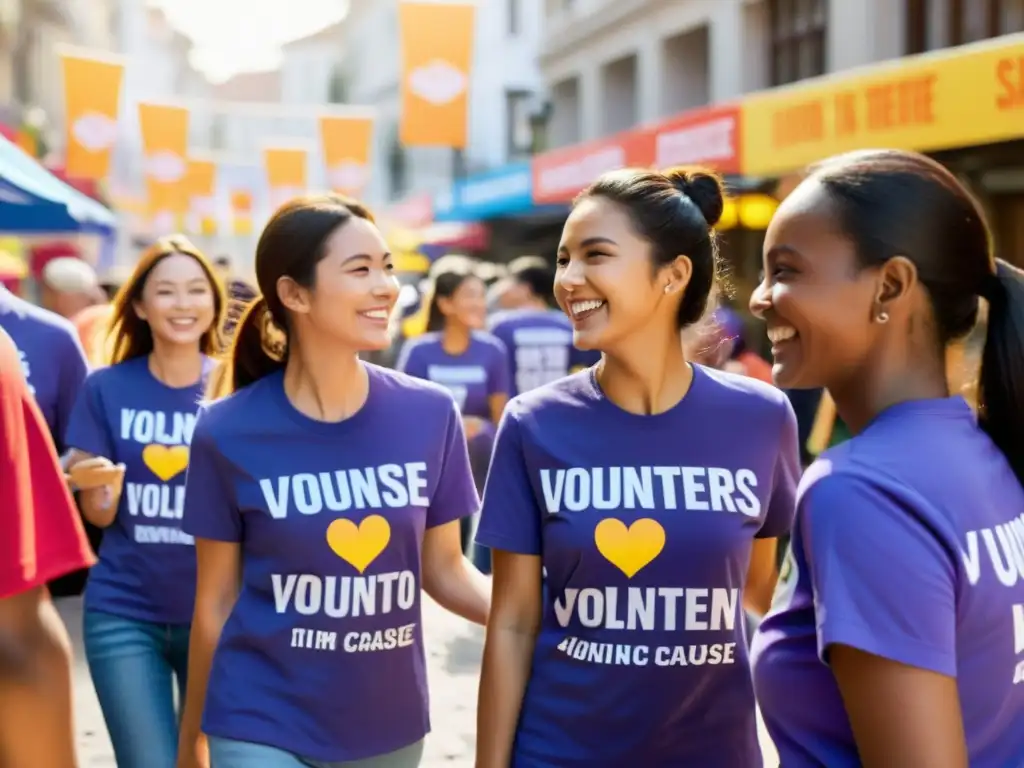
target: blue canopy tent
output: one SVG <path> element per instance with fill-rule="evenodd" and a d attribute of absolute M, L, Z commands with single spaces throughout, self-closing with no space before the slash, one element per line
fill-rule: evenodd
<path fill-rule="evenodd" d="M 109 209 L 58 179 L 40 164 L 7 139 L 0 135 L 0 231 L 13 234 L 92 233 L 110 237 L 116 228 L 116 217 Z"/>

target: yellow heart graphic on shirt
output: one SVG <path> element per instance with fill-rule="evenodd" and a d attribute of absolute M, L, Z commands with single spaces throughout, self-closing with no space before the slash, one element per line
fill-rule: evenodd
<path fill-rule="evenodd" d="M 606 559 L 622 571 L 626 576 L 631 578 L 660 554 L 665 544 L 665 533 L 663 527 L 655 520 L 648 518 L 638 519 L 628 529 L 622 521 L 612 518 L 600 520 L 595 529 L 594 536 L 597 549 Z"/>
<path fill-rule="evenodd" d="M 162 481 L 167 482 L 186 469 L 189 459 L 189 447 L 184 445 L 170 446 L 159 444 L 150 444 L 143 449 L 142 458 L 147 467 Z"/>
<path fill-rule="evenodd" d="M 362 520 L 358 527 L 351 520 L 343 518 L 334 520 L 328 527 L 326 538 L 331 549 L 338 557 L 350 564 L 361 573 L 383 552 L 390 540 L 390 527 L 388 521 L 380 515 L 370 515 Z"/>

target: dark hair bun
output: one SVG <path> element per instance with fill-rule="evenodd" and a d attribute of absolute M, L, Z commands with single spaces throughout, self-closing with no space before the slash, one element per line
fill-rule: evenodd
<path fill-rule="evenodd" d="M 724 185 L 721 177 L 709 169 L 691 166 L 680 166 L 665 171 L 664 175 L 668 181 L 695 204 L 701 212 L 710 228 L 718 223 L 724 213 Z"/>

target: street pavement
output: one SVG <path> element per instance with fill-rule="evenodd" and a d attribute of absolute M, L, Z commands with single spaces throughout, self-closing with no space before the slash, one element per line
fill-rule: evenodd
<path fill-rule="evenodd" d="M 424 619 L 432 709 L 433 732 L 428 736 L 422 768 L 472 768 L 473 762 L 477 685 L 484 630 L 447 613 L 426 597 L 424 603 Z M 76 728 L 81 768 L 116 768 L 109 740 L 90 680 L 81 643 L 81 602 L 79 598 L 63 598 L 56 601 L 73 640 L 75 651 L 75 681 Z M 761 732 L 766 768 L 775 768 L 779 763 L 762 727 Z"/>

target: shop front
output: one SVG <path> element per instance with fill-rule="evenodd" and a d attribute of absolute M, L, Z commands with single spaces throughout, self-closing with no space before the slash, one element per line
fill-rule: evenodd
<path fill-rule="evenodd" d="M 985 204 L 991 218 L 998 252 L 1008 260 L 1024 266 L 1024 34 L 1016 34 L 933 53 L 910 57 L 751 95 L 742 102 L 742 171 L 747 178 L 780 180 L 779 190 L 792 189 L 793 177 L 808 165 L 835 154 L 860 149 L 881 147 L 914 150 L 931 154 L 960 175 Z"/>

